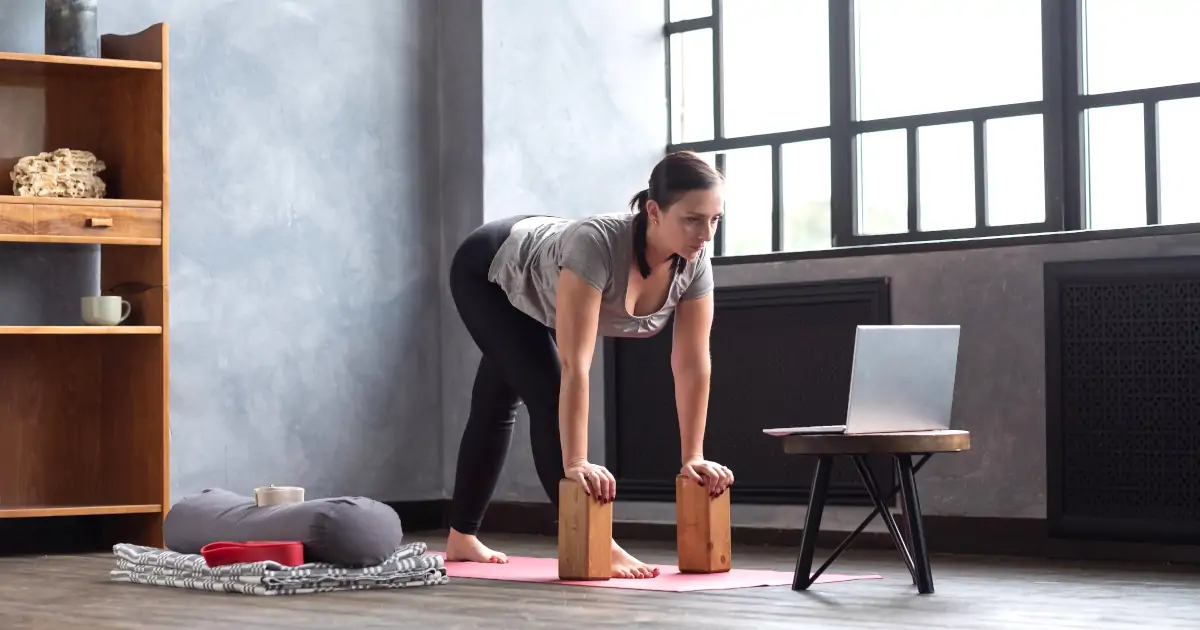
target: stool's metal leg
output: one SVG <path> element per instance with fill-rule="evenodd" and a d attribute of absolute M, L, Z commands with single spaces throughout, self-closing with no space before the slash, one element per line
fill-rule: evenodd
<path fill-rule="evenodd" d="M 880 493 L 878 483 L 864 456 L 856 455 L 853 459 L 864 485 L 876 507 L 876 514 L 880 515 L 891 536 L 894 543 L 913 579 L 916 584 L 916 571 L 913 557 L 910 552 L 909 545 L 893 517 L 890 509 Z"/>
<path fill-rule="evenodd" d="M 901 524 L 903 531 L 904 538 L 911 547 L 912 535 L 910 530 L 907 510 L 902 497 L 899 503 L 901 518 Z M 893 457 L 894 472 L 898 484 L 901 476 L 900 465 L 900 458 L 908 456 L 897 456 Z M 917 585 L 917 579 L 914 565 L 913 569 L 910 573 L 912 577 L 912 584 Z M 914 474 L 925 460 L 923 458 L 914 469 Z"/>
<path fill-rule="evenodd" d="M 911 457 L 906 455 L 897 456 L 900 475 L 900 485 L 910 532 L 912 555 L 916 571 L 916 580 L 919 594 L 929 594 L 934 592 L 933 580 L 923 526 L 918 494 Z"/>
<path fill-rule="evenodd" d="M 800 551 L 797 561 L 792 588 L 794 590 L 806 590 L 817 578 L 811 575 L 811 571 L 824 507 L 833 464 L 832 456 L 818 455 L 815 473 L 812 481 Z"/>
<path fill-rule="evenodd" d="M 911 532 L 909 526 L 907 511 L 903 500 L 899 501 L 900 513 L 900 524 L 904 540 L 911 546 Z M 900 458 L 905 456 L 893 456 L 893 469 L 898 484 L 901 475 L 900 468 Z M 915 570 L 911 572 L 913 579 L 913 585 L 917 584 Z M 918 468 L 914 468 L 914 473 L 920 468 L 918 463 Z"/>

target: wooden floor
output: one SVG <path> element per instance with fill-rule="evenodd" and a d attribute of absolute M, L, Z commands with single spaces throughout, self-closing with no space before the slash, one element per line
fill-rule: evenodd
<path fill-rule="evenodd" d="M 1200 569 L 949 557 L 934 557 L 935 595 L 919 596 L 895 553 L 851 552 L 831 570 L 840 573 L 880 573 L 886 579 L 814 586 L 810 592 L 792 592 L 788 586 L 711 592 L 663 593 L 454 579 L 449 585 L 374 592 L 336 593 L 279 598 L 219 594 L 107 582 L 111 555 L 0 558 L 0 626 L 3 630 L 81 628 L 89 630 L 118 629 L 396 628 L 401 627 L 450 628 L 553 629 L 627 628 L 634 622 L 657 628 L 728 628 L 881 629 L 886 628 L 963 629 L 1134 628 L 1145 629 L 1200 628 Z M 734 567 L 791 570 L 795 551 L 735 548 Z M 489 539 L 510 554 L 553 556 L 553 538 L 498 537 Z M 626 543 L 626 547 L 647 561 L 674 563 L 673 550 L 656 543 Z M 439 550 L 444 539 L 437 533 L 408 535 L 408 540 L 424 540 Z"/>

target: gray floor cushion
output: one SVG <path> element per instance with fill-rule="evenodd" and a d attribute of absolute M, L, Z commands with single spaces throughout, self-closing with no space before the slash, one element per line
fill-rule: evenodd
<path fill-rule="evenodd" d="M 314 499 L 295 504 L 257 507 L 253 498 L 222 489 L 207 489 L 178 502 L 170 509 L 164 523 L 164 544 L 170 550 L 181 553 L 198 554 L 204 545 L 215 542 L 278 541 L 296 541 L 304 544 L 305 562 L 324 562 L 353 567 L 368 566 L 382 562 L 402 544 L 403 532 L 399 517 L 393 509 L 378 501 L 363 497 L 341 497 Z"/>

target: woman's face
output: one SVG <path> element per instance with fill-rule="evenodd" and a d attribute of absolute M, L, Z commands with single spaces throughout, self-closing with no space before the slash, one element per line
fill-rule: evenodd
<path fill-rule="evenodd" d="M 677 254 L 688 260 L 694 259 L 713 237 L 723 213 L 723 187 L 717 186 L 711 189 L 690 191 L 683 195 L 665 211 L 653 200 L 646 205 L 651 223 L 650 229 L 654 234 L 654 246 L 670 253 Z"/>

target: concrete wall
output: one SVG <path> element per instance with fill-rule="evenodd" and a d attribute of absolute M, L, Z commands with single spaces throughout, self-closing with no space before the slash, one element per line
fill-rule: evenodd
<path fill-rule="evenodd" d="M 438 362 L 438 279 L 440 214 L 434 202 L 436 93 L 436 17 L 432 0 L 354 0 L 354 11 L 330 0 L 212 2 L 208 0 L 103 0 L 100 10 L 101 32 L 134 32 L 160 20 L 171 24 L 172 340 L 172 494 L 175 499 L 211 485 L 246 492 L 261 484 L 301 484 L 313 495 L 365 494 L 391 500 L 441 497 L 444 491 L 437 453 L 441 438 Z M 0 246 L 0 323 L 66 323 L 76 317 L 78 296 L 97 289 L 95 248 Z M 4 0 L 0 15 L 0 50 L 42 52 L 42 0 Z"/>
<path fill-rule="evenodd" d="M 484 221 L 484 146 L 483 9 L 482 0 L 442 0 L 438 4 L 438 127 L 439 131 L 437 207 L 442 214 L 439 265 L 440 416 L 434 419 L 440 430 L 440 448 L 437 453 L 442 495 L 448 497 L 453 487 L 458 442 L 468 414 L 472 384 L 480 354 L 459 318 L 449 292 L 448 273 L 457 244 Z"/>

